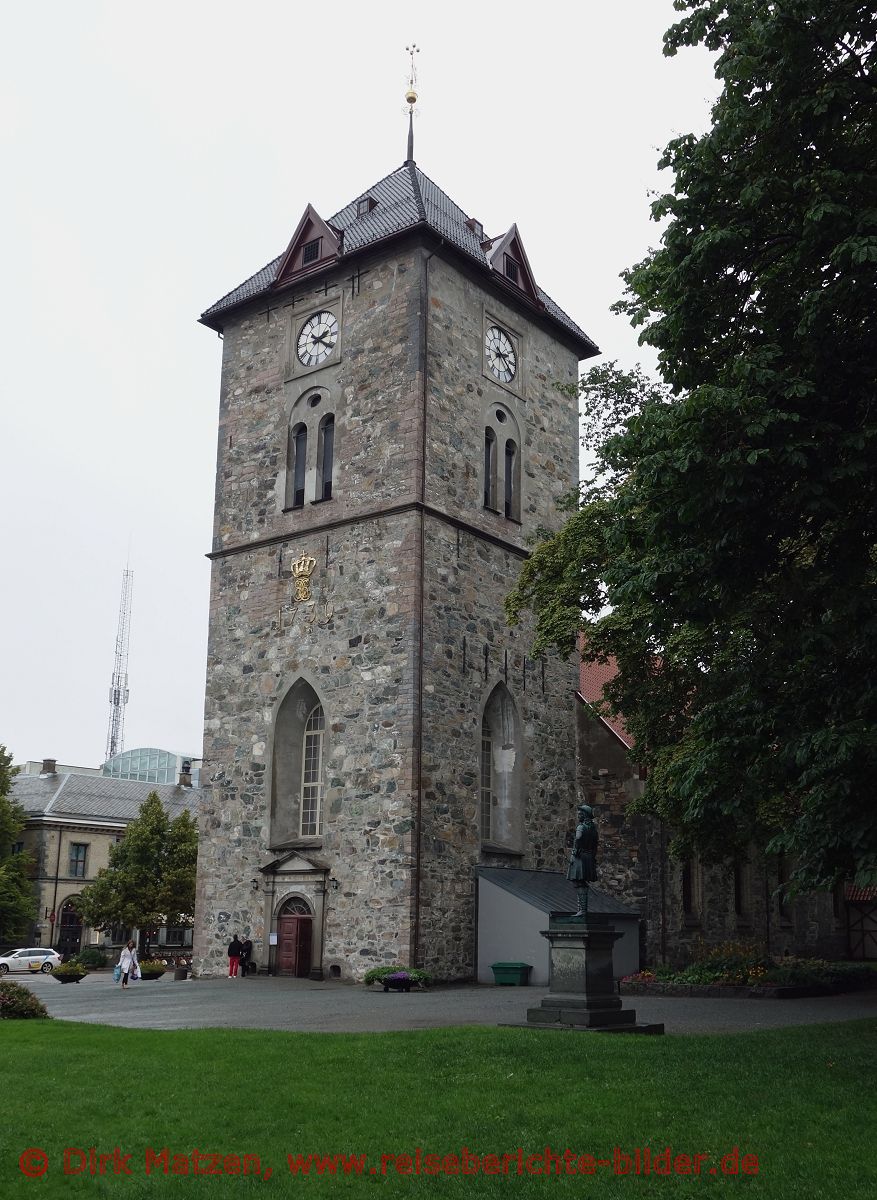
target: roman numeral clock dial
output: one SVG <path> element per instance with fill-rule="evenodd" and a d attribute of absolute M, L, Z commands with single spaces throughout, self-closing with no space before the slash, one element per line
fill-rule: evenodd
<path fill-rule="evenodd" d="M 296 349 L 298 358 L 303 366 L 310 367 L 318 365 L 326 359 L 334 348 L 338 337 L 338 322 L 333 312 L 321 311 L 310 317 L 301 328 L 297 341 Z"/>
<path fill-rule="evenodd" d="M 509 383 L 514 379 L 517 367 L 515 350 L 510 337 L 499 326 L 493 326 L 488 329 L 485 339 L 485 349 L 487 365 L 491 373 L 502 383 Z"/>

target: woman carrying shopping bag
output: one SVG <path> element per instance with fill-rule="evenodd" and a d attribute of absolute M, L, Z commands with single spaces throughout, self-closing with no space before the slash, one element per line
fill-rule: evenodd
<path fill-rule="evenodd" d="M 129 940 L 126 946 L 121 953 L 118 966 L 121 970 L 121 985 L 123 990 L 128 988 L 130 979 L 136 980 L 139 976 L 139 967 L 134 940 Z"/>

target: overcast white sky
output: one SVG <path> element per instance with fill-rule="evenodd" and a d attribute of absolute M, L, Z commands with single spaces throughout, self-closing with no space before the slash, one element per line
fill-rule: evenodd
<path fill-rule="evenodd" d="M 517 222 L 538 281 L 600 345 L 605 355 L 629 365 L 643 358 L 632 330 L 608 308 L 620 295 L 619 271 L 640 259 L 659 231 L 648 220 L 648 192 L 662 185 L 655 165 L 660 149 L 676 134 L 705 129 L 717 89 L 709 55 L 698 49 L 665 60 L 660 36 L 675 18 L 671 0 L 541 0 L 539 4 L 350 2 L 318 6 L 283 1 L 169 0 L 136 5 L 82 0 L 0 3 L 0 111 L 2 314 L 0 526 L 0 737 L 18 761 L 48 757 L 94 767 L 103 761 L 122 569 L 128 558 L 135 573 L 125 742 L 199 754 L 201 749 L 215 450 L 221 344 L 196 318 L 205 308 L 284 249 L 308 201 L 326 218 L 405 159 L 406 43 L 417 41 L 421 99 L 415 127 L 417 164 L 492 235 Z"/>

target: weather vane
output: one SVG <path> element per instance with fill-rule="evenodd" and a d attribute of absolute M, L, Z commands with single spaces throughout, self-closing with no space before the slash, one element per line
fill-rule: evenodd
<path fill-rule="evenodd" d="M 413 41 L 410 46 L 406 46 L 406 51 L 410 56 L 410 70 L 407 90 L 405 99 L 411 111 L 418 98 L 417 87 L 417 79 L 415 63 L 415 54 L 420 53 L 420 49 Z"/>
<path fill-rule="evenodd" d="M 406 163 L 414 163 L 414 147 L 413 126 L 414 106 L 418 99 L 416 70 L 415 63 L 415 56 L 421 49 L 413 42 L 405 48 L 410 57 L 410 70 L 405 99 L 408 106 L 409 126 Z"/>

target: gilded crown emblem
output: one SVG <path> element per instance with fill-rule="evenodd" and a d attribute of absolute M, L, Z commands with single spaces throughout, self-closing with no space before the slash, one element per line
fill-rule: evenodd
<path fill-rule="evenodd" d="M 297 602 L 311 600 L 310 579 L 316 565 L 316 559 L 303 552 L 300 557 L 292 562 L 291 569 L 295 581 L 294 592 L 294 598 Z"/>

